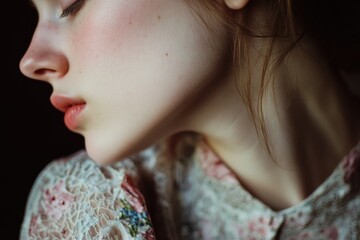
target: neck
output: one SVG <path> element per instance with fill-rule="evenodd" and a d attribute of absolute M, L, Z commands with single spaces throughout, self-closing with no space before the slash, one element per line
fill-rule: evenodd
<path fill-rule="evenodd" d="M 281 65 L 275 75 L 275 99 L 269 93 L 264 99 L 264 122 L 273 159 L 269 159 L 269 155 L 261 141 L 246 106 L 242 102 L 236 89 L 233 76 L 228 76 L 206 96 L 204 96 L 194 115 L 189 128 L 204 135 L 208 143 L 213 149 L 237 175 L 243 186 L 256 197 L 272 208 L 278 210 L 297 204 L 314 191 L 331 173 L 343 157 L 360 139 L 360 114 L 358 110 L 360 102 L 348 90 L 314 51 L 309 51 L 309 46 L 301 46 L 293 51 L 285 63 Z M 257 73 L 261 69 L 252 69 Z M 252 80 L 257 80 L 255 73 Z"/>

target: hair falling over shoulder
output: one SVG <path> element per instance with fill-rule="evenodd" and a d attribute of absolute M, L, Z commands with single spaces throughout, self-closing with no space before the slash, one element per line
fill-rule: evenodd
<path fill-rule="evenodd" d="M 241 9 L 241 14 L 226 7 L 224 1 L 218 0 L 203 0 L 201 1 L 188 1 L 189 6 L 194 10 L 201 20 L 205 24 L 211 29 L 207 16 L 227 24 L 230 32 L 234 34 L 233 45 L 233 63 L 237 68 L 241 67 L 242 73 L 234 72 L 237 77 L 238 90 L 254 121 L 260 139 L 271 156 L 271 148 L 266 131 L 263 101 L 268 90 L 273 90 L 274 80 L 271 76 L 294 48 L 304 39 L 310 39 L 323 56 L 326 62 L 337 75 L 344 71 L 350 73 L 360 73 L 360 18 L 358 13 L 360 9 L 360 2 L 355 0 L 336 1 L 332 0 L 262 0 L 250 1 L 245 8 Z M 254 90 L 250 75 L 251 68 L 250 49 L 250 42 L 256 39 L 262 39 L 267 41 L 267 46 L 262 59 L 262 76 L 260 82 Z M 266 18 L 265 28 L 258 28 L 259 24 L 253 24 L 254 18 L 251 14 L 253 8 L 261 9 Z M 279 51 L 275 50 L 275 44 L 278 40 L 284 43 Z"/>

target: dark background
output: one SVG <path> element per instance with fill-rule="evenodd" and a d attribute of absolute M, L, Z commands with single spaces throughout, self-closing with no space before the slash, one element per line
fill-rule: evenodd
<path fill-rule="evenodd" d="M 19 70 L 18 64 L 30 41 L 36 25 L 37 17 L 36 11 L 32 8 L 28 0 L 11 0 L 2 3 L 1 26 L 1 68 L 2 72 L 0 85 L 1 109 L 0 113 L 1 125 L 1 141 L 0 196 L 0 211 L 1 215 L 0 238 L 5 240 L 19 239 L 19 233 L 28 194 L 37 175 L 52 159 L 67 155 L 83 147 L 83 138 L 67 129 L 63 121 L 63 114 L 55 109 L 50 103 L 49 98 L 53 88 L 47 83 L 29 79 L 23 76 Z"/>

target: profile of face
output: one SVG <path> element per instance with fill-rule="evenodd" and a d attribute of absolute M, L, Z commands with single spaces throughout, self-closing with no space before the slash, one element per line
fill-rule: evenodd
<path fill-rule="evenodd" d="M 191 128 L 191 114 L 195 111 L 196 99 L 205 94 L 209 86 L 214 83 L 217 72 L 228 52 L 228 40 L 221 24 L 214 24 L 215 31 L 210 31 L 198 18 L 184 0 L 111 0 L 101 1 L 79 0 L 33 0 L 39 15 L 39 20 L 29 47 L 19 64 L 23 74 L 30 78 L 45 81 L 51 84 L 53 91 L 50 100 L 54 106 L 65 113 L 65 123 L 70 130 L 84 136 L 86 148 L 90 156 L 99 163 L 107 164 L 131 155 L 172 134 Z"/>

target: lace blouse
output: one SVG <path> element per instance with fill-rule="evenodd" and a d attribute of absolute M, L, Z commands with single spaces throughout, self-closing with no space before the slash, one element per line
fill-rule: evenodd
<path fill-rule="evenodd" d="M 37 239 L 74 239 L 78 240 L 99 239 L 169 239 L 173 240 L 182 239 L 218 239 L 231 240 L 235 239 L 258 240 L 282 239 L 291 240 L 309 239 L 324 240 L 355 240 L 360 238 L 360 143 L 347 154 L 332 173 L 310 196 L 295 206 L 279 211 L 274 211 L 258 200 L 245 190 L 232 172 L 205 143 L 197 138 L 190 138 L 172 148 L 161 146 L 154 146 L 131 158 L 122 160 L 110 166 L 99 166 L 87 156 L 86 151 L 80 151 L 70 156 L 55 160 L 48 164 L 38 176 L 29 195 L 20 235 L 20 240 Z M 177 156 L 170 160 L 169 156 Z"/>

